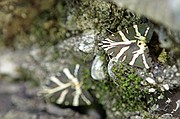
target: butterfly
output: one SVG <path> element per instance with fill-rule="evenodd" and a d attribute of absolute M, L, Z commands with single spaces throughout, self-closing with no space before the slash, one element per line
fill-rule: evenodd
<path fill-rule="evenodd" d="M 133 25 L 133 27 L 127 28 L 121 31 L 117 31 L 119 32 L 115 34 L 113 34 L 107 38 L 106 38 L 99 43 L 98 45 L 104 49 L 107 53 L 108 54 L 114 58 L 118 60 L 116 61 L 124 62 L 130 65 L 138 67 L 143 68 L 149 69 L 152 65 L 152 60 L 150 56 L 149 55 L 149 50 L 147 45 L 147 41 L 151 39 L 153 31 L 146 25 L 144 24 L 141 25 Z"/>
<path fill-rule="evenodd" d="M 75 65 L 75 66 L 68 68 L 64 68 L 62 72 L 60 72 L 55 76 L 51 76 L 47 84 L 42 91 L 44 95 L 52 100 L 55 100 L 55 103 L 65 106 L 76 106 L 89 105 L 93 102 L 93 98 L 87 90 L 82 89 L 82 86 L 83 82 L 81 79 L 81 66 L 78 64 Z"/>

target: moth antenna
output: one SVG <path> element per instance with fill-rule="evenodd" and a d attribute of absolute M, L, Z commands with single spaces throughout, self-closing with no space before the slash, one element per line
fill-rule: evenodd
<path fill-rule="evenodd" d="M 114 34 L 114 32 L 113 32 L 108 29 L 106 29 L 109 33 Z"/>

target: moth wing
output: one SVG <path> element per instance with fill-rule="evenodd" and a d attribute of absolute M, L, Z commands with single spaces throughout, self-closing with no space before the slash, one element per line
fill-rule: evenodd
<path fill-rule="evenodd" d="M 62 106 L 80 106 L 89 105 L 93 102 L 93 98 L 92 97 L 88 91 L 82 90 L 82 94 L 81 92 L 80 94 L 75 91 L 78 91 L 73 88 L 73 87 L 69 87 L 65 89 L 57 92 L 52 95 L 51 98 L 52 101 Z"/>
<path fill-rule="evenodd" d="M 141 68 L 147 68 L 147 69 L 151 67 L 152 65 L 152 60 L 150 56 L 149 55 L 149 51 L 147 47 L 145 50 L 140 50 L 140 49 L 137 45 L 136 43 L 133 43 L 129 49 L 130 50 L 128 50 L 125 52 L 126 58 L 124 61 L 125 62 L 128 64 Z M 137 58 L 134 57 L 136 57 L 135 55 L 137 52 L 136 51 L 142 52 L 142 54 L 137 55 Z"/>
<path fill-rule="evenodd" d="M 80 98 L 80 104 L 78 104 L 82 106 L 83 105 L 90 105 L 93 101 L 94 103 L 94 100 L 92 96 L 89 91 L 85 90 L 83 90 L 81 95 Z"/>
<path fill-rule="evenodd" d="M 72 94 L 74 91 L 75 90 L 70 87 L 69 87 L 65 89 L 55 93 L 53 96 L 50 97 L 55 99 L 55 101 L 54 102 L 58 104 L 63 106 L 67 106 L 72 105 L 73 100 L 72 102 L 73 97 L 72 99 Z"/>
<path fill-rule="evenodd" d="M 120 44 L 115 46 L 114 46 L 111 48 L 107 50 L 107 53 L 114 57 L 116 57 L 118 54 L 119 52 L 120 54 L 121 50 L 122 52 L 125 47 L 128 48 L 129 47 L 129 43 L 128 45 Z M 124 53 L 123 55 L 125 55 Z"/>
<path fill-rule="evenodd" d="M 129 46 L 129 48 L 122 54 L 124 55 L 121 55 L 118 59 L 119 61 L 127 63 L 127 64 L 132 60 L 133 56 L 133 52 L 139 49 L 139 48 L 136 44 L 136 42 L 132 42 Z"/>
<path fill-rule="evenodd" d="M 153 30 L 152 30 L 151 26 L 149 26 L 146 24 L 142 24 L 138 25 L 138 30 L 141 34 L 142 36 L 146 37 L 146 41 L 149 42 L 153 34 Z"/>
<path fill-rule="evenodd" d="M 62 72 L 58 73 L 56 76 L 52 76 L 48 82 L 48 83 L 46 86 L 48 90 L 46 90 L 46 93 L 49 94 L 49 98 L 51 102 L 54 102 L 60 105 L 65 106 L 75 106 L 90 105 L 93 100 L 93 99 L 89 92 L 85 90 L 82 89 L 82 81 L 80 80 L 81 76 L 81 69 L 80 65 L 76 65 L 69 68 L 65 68 Z M 72 78 L 74 79 L 69 79 Z"/>
<path fill-rule="evenodd" d="M 146 24 L 140 24 L 138 25 L 133 25 L 133 27 L 126 28 L 121 31 L 127 39 L 131 41 L 132 40 L 140 40 L 142 39 L 138 39 L 137 36 L 141 36 L 146 38 L 146 41 L 150 41 L 150 40 L 152 36 L 153 32 L 154 31 L 150 28 L 151 27 Z"/>
<path fill-rule="evenodd" d="M 81 93 L 79 93 L 76 89 L 71 87 L 68 91 L 69 91 L 63 103 L 61 103 L 61 105 L 70 106 L 81 106 L 90 105 L 94 100 L 92 96 L 89 92 L 89 91 L 82 89 L 81 88 Z M 58 102 L 58 98 L 56 102 L 57 104 Z M 59 98 L 61 98 L 60 96 Z"/>
<path fill-rule="evenodd" d="M 144 54 L 139 55 L 139 56 L 136 60 L 134 64 L 134 66 L 142 68 L 146 68 L 147 69 L 151 67 L 152 67 L 152 59 L 149 55 L 148 53 L 148 49 L 144 51 Z"/>
<path fill-rule="evenodd" d="M 116 38 L 111 36 L 112 39 L 108 38 L 104 39 L 101 43 L 101 47 L 106 51 L 106 53 L 114 57 L 116 57 L 116 55 L 120 52 L 122 48 L 129 46 L 131 43 L 130 41 L 124 42 L 117 41 L 119 40 L 117 39 Z"/>
<path fill-rule="evenodd" d="M 61 102 L 58 100 L 61 100 L 61 96 L 59 96 L 59 97 L 56 101 L 56 103 L 64 106 L 82 106 L 89 105 L 93 102 L 93 98 L 88 91 L 84 90 L 83 89 L 81 94 L 77 93 L 75 89 L 71 88 L 72 89 L 68 89 L 68 91 L 67 95 L 62 103 L 58 103 Z"/>
<path fill-rule="evenodd" d="M 69 85 L 70 80 L 65 76 L 63 72 L 58 73 L 58 76 L 51 76 L 48 80 L 44 89 L 43 88 L 43 92 L 46 98 L 52 102 L 53 102 L 57 103 L 57 100 L 59 100 L 58 103 L 60 104 L 66 103 L 65 102 L 66 98 L 71 89 L 70 84 Z"/>
<path fill-rule="evenodd" d="M 113 41 L 118 42 L 123 42 L 122 36 L 118 33 L 113 33 L 115 34 L 109 35 L 111 36 L 107 37 Z"/>

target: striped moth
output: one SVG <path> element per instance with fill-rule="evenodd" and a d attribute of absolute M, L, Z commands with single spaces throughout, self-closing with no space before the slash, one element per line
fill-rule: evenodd
<path fill-rule="evenodd" d="M 43 90 L 43 92 L 45 95 L 46 96 L 52 100 L 55 100 L 56 103 L 61 105 L 68 106 L 75 106 L 90 105 L 93 100 L 93 99 L 89 92 L 83 89 L 82 88 L 82 84 L 83 82 L 81 80 L 81 68 L 79 64 L 75 64 L 77 65 L 74 67 L 68 68 L 64 68 L 63 71 L 58 74 L 58 75 L 50 77 L 50 79 L 47 85 Z M 54 98 L 56 99 L 53 99 Z"/>
<path fill-rule="evenodd" d="M 150 27 L 148 27 L 145 25 L 134 25 L 133 27 L 124 29 L 125 30 L 119 31 L 117 32 L 119 33 L 113 34 L 109 37 L 105 39 L 99 43 L 99 47 L 100 45 L 106 52 L 117 60 L 117 61 L 124 62 L 130 65 L 135 66 L 142 68 L 146 68 L 147 69 L 151 67 L 151 59 L 149 56 L 149 50 L 147 46 L 147 40 L 150 40 L 152 36 L 152 32 L 150 29 Z"/>

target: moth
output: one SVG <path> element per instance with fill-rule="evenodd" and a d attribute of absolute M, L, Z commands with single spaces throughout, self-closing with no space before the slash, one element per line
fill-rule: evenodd
<path fill-rule="evenodd" d="M 89 105 L 93 102 L 93 98 L 87 90 L 82 89 L 82 86 L 83 82 L 81 79 L 81 68 L 79 64 L 76 64 L 75 66 L 68 68 L 64 68 L 62 72 L 60 72 L 55 76 L 51 76 L 47 84 L 42 91 L 44 95 L 50 99 L 55 101 L 55 103 L 65 106 L 76 106 Z"/>
<path fill-rule="evenodd" d="M 150 56 L 149 55 L 149 50 L 147 45 L 147 41 L 151 39 L 153 31 L 146 25 L 144 24 L 141 25 L 133 25 L 133 27 L 127 28 L 121 31 L 118 31 L 118 33 L 114 34 L 100 42 L 98 45 L 103 48 L 106 52 L 118 61 L 127 63 L 127 64 L 138 67 L 143 68 L 149 69 L 152 65 L 152 60 Z"/>

